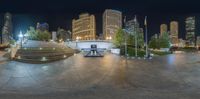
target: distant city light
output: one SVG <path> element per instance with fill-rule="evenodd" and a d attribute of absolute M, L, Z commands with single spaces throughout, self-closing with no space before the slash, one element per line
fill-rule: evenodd
<path fill-rule="evenodd" d="M 21 30 L 19 36 L 18 34 L 19 38 L 21 38 L 23 37 L 22 31 Z"/>
<path fill-rule="evenodd" d="M 112 37 L 110 36 L 105 38 L 107 39 L 105 40 L 112 40 Z"/>
<path fill-rule="evenodd" d="M 29 37 L 28 36 L 27 32 L 26 34 L 24 34 L 25 37 Z"/>

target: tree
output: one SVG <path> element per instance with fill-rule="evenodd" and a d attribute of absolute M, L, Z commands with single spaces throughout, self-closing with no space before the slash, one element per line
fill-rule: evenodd
<path fill-rule="evenodd" d="M 158 39 L 154 36 L 152 36 L 150 41 L 149 42 L 149 48 L 158 49 L 159 48 L 158 43 Z"/>
<path fill-rule="evenodd" d="M 169 48 L 170 46 L 170 39 L 168 33 L 164 33 L 160 36 L 159 40 L 159 44 L 160 48 Z"/>
<path fill-rule="evenodd" d="M 121 48 L 124 42 L 125 38 L 124 32 L 123 29 L 119 29 L 115 35 L 113 42 L 115 46 Z"/>
<path fill-rule="evenodd" d="M 134 44 L 135 40 L 135 39 L 133 35 L 127 34 L 127 45 L 131 46 L 132 44 L 132 47 L 135 43 Z"/>
<path fill-rule="evenodd" d="M 168 33 L 163 33 L 159 38 L 155 36 L 157 35 L 152 36 L 152 37 L 149 43 L 149 48 L 157 49 L 164 48 L 169 48 L 170 46 L 170 42 L 168 41 L 170 41 Z"/>
<path fill-rule="evenodd" d="M 138 32 L 137 35 L 137 43 L 139 48 L 142 48 L 144 45 L 144 40 L 143 31 L 142 33 Z"/>
<path fill-rule="evenodd" d="M 127 34 L 127 42 L 129 46 L 132 45 L 132 46 L 135 46 L 135 35 L 137 40 L 137 45 L 139 48 L 142 48 L 144 46 L 144 36 L 143 36 L 143 32 L 140 30 L 140 28 L 136 29 L 136 31 L 132 31 L 131 32 Z M 135 32 L 137 33 L 135 34 Z M 136 35 L 137 34 L 137 35 Z"/>
<path fill-rule="evenodd" d="M 28 34 L 28 38 L 32 40 L 36 40 L 37 38 L 37 32 L 34 27 L 29 27 L 29 31 L 28 29 L 26 33 Z"/>
<path fill-rule="evenodd" d="M 37 33 L 38 40 L 44 41 L 48 41 L 51 37 L 49 32 L 47 30 L 43 31 L 38 30 L 38 35 Z"/>
<path fill-rule="evenodd" d="M 57 32 L 57 36 L 58 40 L 63 39 L 61 40 L 66 41 L 67 39 L 71 39 L 69 38 L 71 37 L 69 32 L 64 29 L 60 28 L 58 28 Z"/>
<path fill-rule="evenodd" d="M 51 37 L 50 33 L 48 32 L 50 31 L 44 30 L 46 31 L 35 30 L 35 28 L 34 27 L 30 27 L 28 31 L 27 29 L 28 38 L 32 40 L 46 41 L 48 41 Z"/>

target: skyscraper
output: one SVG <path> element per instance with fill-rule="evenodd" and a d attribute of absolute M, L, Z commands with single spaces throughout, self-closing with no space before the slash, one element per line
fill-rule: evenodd
<path fill-rule="evenodd" d="M 144 32 L 143 28 L 141 28 L 139 23 L 135 15 L 135 18 L 126 22 L 125 25 L 125 29 L 127 30 L 129 34 L 137 38 L 138 47 L 139 46 L 141 47 L 144 46 Z"/>
<path fill-rule="evenodd" d="M 168 32 L 168 28 L 167 24 L 161 24 L 160 27 L 160 35 L 164 34 L 162 33 L 167 33 Z"/>
<path fill-rule="evenodd" d="M 174 46 L 178 46 L 178 40 L 179 42 L 178 38 L 178 34 L 179 30 L 178 23 L 177 21 L 173 21 L 171 22 L 170 23 L 170 36 L 171 44 Z"/>
<path fill-rule="evenodd" d="M 126 30 L 128 30 L 131 35 L 135 35 L 134 32 L 141 33 L 143 36 L 144 32 L 143 28 L 141 28 L 139 23 L 137 19 L 138 18 L 134 19 L 133 19 L 126 22 L 125 25 Z"/>
<path fill-rule="evenodd" d="M 186 25 L 186 45 L 189 46 L 194 47 L 195 45 L 195 27 L 196 29 L 195 24 L 195 17 L 188 17 L 188 19 L 187 17 L 185 21 Z"/>
<path fill-rule="evenodd" d="M 118 29 L 122 28 L 122 12 L 116 10 L 106 9 L 104 13 L 103 14 L 103 29 L 104 39 L 110 39 L 114 38 L 115 33 L 119 30 Z"/>
<path fill-rule="evenodd" d="M 49 24 L 47 23 L 39 23 L 38 21 L 36 28 L 37 30 L 44 31 L 49 31 Z"/>
<path fill-rule="evenodd" d="M 73 19 L 72 22 L 72 39 L 75 40 L 95 40 L 96 36 L 96 27 L 95 16 L 93 15 L 89 15 L 88 13 L 84 13 L 79 15 L 79 19 Z"/>

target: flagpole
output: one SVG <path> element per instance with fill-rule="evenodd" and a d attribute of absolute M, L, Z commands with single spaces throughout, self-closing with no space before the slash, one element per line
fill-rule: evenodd
<path fill-rule="evenodd" d="M 137 22 L 136 24 L 137 20 L 136 15 L 135 16 L 134 23 L 134 27 L 135 37 L 134 35 L 135 39 L 135 58 L 137 58 L 137 32 L 136 28 Z"/>
<path fill-rule="evenodd" d="M 125 30 L 124 34 L 125 32 L 125 56 L 127 59 L 127 34 Z M 126 25 L 126 15 L 124 18 L 124 25 Z"/>
<path fill-rule="evenodd" d="M 147 25 L 147 16 L 145 16 L 145 24 L 144 22 L 145 28 L 145 37 L 146 41 L 145 39 L 146 43 L 145 41 L 146 45 L 145 43 L 146 47 L 146 58 L 148 58 L 148 38 L 147 34 L 148 30 Z"/>

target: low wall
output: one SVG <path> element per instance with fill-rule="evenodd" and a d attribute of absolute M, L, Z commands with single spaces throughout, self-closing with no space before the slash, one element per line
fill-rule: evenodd
<path fill-rule="evenodd" d="M 74 41 L 70 42 L 65 42 L 65 44 L 73 49 L 79 49 L 79 50 L 87 48 L 91 48 L 92 43 L 93 44 L 96 44 L 97 46 L 97 48 L 101 48 L 104 49 L 109 50 L 113 47 L 113 43 L 112 42 L 104 41 Z"/>

